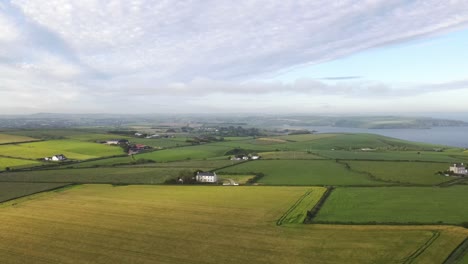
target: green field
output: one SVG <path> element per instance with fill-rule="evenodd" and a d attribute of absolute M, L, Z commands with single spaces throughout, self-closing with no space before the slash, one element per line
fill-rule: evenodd
<path fill-rule="evenodd" d="M 371 162 L 367 161 L 346 161 L 350 166 L 352 170 L 369 172 L 378 179 L 400 183 L 409 183 L 416 184 L 433 185 L 448 181 L 455 179 L 455 177 L 447 177 L 437 174 L 437 172 L 447 170 L 450 164 L 446 163 L 411 162 L 381 162 L 375 161 Z"/>
<path fill-rule="evenodd" d="M 453 186 L 448 188 L 424 187 L 392 187 L 370 188 L 338 188 L 334 190 L 319 212 L 315 220 L 321 222 L 341 222 L 364 223 L 370 222 L 385 223 L 436 223 L 459 224 L 467 221 L 468 217 L 468 204 L 465 202 L 468 198 L 468 186 Z"/>
<path fill-rule="evenodd" d="M 225 182 L 229 182 L 229 179 L 234 181 L 239 184 L 246 184 L 248 180 L 256 176 L 254 175 L 241 175 L 223 174 L 219 175 L 218 173 L 218 181 Z"/>
<path fill-rule="evenodd" d="M 466 229 L 454 227 L 422 226 L 354 226 L 298 225 L 276 226 L 276 222 L 310 187 L 225 187 L 135 186 L 114 187 L 106 185 L 87 185 L 62 191 L 16 201 L 13 205 L 0 208 L 0 258 L 3 263 L 114 263 L 310 263 L 319 260 L 324 263 L 393 263 L 407 261 L 415 263 L 441 263 L 448 255 L 467 235 Z"/>
<path fill-rule="evenodd" d="M 316 187 L 309 190 L 294 203 L 283 215 L 277 222 L 276 225 L 291 224 L 303 224 L 307 216 L 307 211 L 311 210 L 318 202 L 325 192 L 327 188 L 318 188 Z"/>
<path fill-rule="evenodd" d="M 12 169 L 19 168 L 27 167 L 31 166 L 40 165 L 41 163 L 37 161 L 29 160 L 18 159 L 10 158 L 5 158 L 0 156 L 0 171 L 4 170 L 8 167 Z"/>
<path fill-rule="evenodd" d="M 433 152 L 425 151 L 363 151 L 357 150 L 353 151 L 337 150 L 314 150 L 313 152 L 325 158 L 334 159 L 357 160 L 376 160 L 411 161 L 421 161 L 453 163 L 458 162 L 462 162 L 468 160 L 468 156 L 460 152 L 439 152 L 431 151 Z"/>
<path fill-rule="evenodd" d="M 266 175 L 258 181 L 260 183 L 270 185 L 386 185 L 387 183 L 372 180 L 367 174 L 354 172 L 349 170 L 342 164 L 329 160 L 259 160 L 240 164 L 235 166 L 220 170 L 223 173 L 257 173 L 261 172 Z"/>
<path fill-rule="evenodd" d="M 56 188 L 67 185 L 62 183 L 28 183 L 4 182 L 0 182 L 0 203 L 8 200 L 40 192 Z"/>
<path fill-rule="evenodd" d="M 138 158 L 152 159 L 158 162 L 175 161 L 181 160 L 196 159 L 204 159 L 212 157 L 223 156 L 226 152 L 230 150 L 231 148 L 225 146 L 221 146 L 212 144 L 204 144 L 206 145 L 187 146 L 178 148 L 161 150 L 137 155 Z"/>
<path fill-rule="evenodd" d="M 261 157 L 263 159 L 277 159 L 292 160 L 299 159 L 297 160 L 308 159 L 324 159 L 323 157 L 310 153 L 298 151 L 275 151 L 271 152 L 262 152 L 258 153 Z"/>
<path fill-rule="evenodd" d="M 38 140 L 38 139 L 33 138 L 29 137 L 16 135 L 4 134 L 0 134 L 0 144 L 13 143 L 24 142 Z"/>
<path fill-rule="evenodd" d="M 194 168 L 175 168 L 141 167 L 130 167 L 100 168 L 66 169 L 31 171 L 13 172 L 0 174 L 0 182 L 58 182 L 87 183 L 103 183 L 126 184 L 161 184 L 166 180 L 172 178 L 177 177 L 181 171 L 188 171 L 193 172 L 198 169 L 204 170 L 208 170 L 212 168 L 202 168 L 198 167 Z"/>
<path fill-rule="evenodd" d="M 119 155 L 124 154 L 121 148 L 115 146 L 111 146 L 95 143 L 72 140 L 52 140 L 48 141 L 10 145 L 0 145 L 0 153 L 5 156 L 32 159 L 39 159 L 58 154 L 63 154 L 70 159 L 82 160 L 106 156 Z"/>

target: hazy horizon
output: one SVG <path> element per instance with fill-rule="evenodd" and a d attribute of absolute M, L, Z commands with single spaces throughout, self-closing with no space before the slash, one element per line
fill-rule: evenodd
<path fill-rule="evenodd" d="M 180 1 L 160 2 L 146 0 L 124 1 L 78 1 L 68 0 L 47 2 L 35 0 L 9 0 L 0 3 L 0 115 L 29 114 L 41 112 L 68 113 L 211 113 L 304 114 L 327 115 L 344 113 L 351 115 L 378 115 L 388 113 L 396 115 L 415 115 L 467 113 L 468 105 L 462 100 L 468 93 L 468 54 L 465 49 L 468 42 L 468 3 L 461 1 L 444 2 L 434 1 L 343 1 L 336 3 L 326 1 L 298 2 L 205 1 L 198 3 Z"/>

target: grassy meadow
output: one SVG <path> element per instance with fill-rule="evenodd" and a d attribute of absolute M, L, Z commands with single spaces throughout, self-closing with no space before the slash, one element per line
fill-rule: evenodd
<path fill-rule="evenodd" d="M 19 199 L 0 208 L 0 249 L 1 263 L 157 263 L 309 263 L 313 260 L 322 260 L 326 263 L 391 263 L 409 261 L 416 263 L 441 263 L 448 255 L 467 235 L 466 229 L 454 227 L 422 226 L 361 226 L 297 225 L 275 226 L 276 221 L 312 187 L 222 187 L 132 186 L 114 187 L 107 185 L 84 185 L 62 191 L 38 196 L 34 199 Z"/>
<path fill-rule="evenodd" d="M 225 153 L 231 149 L 231 148 L 225 146 L 221 146 L 212 144 L 206 144 L 202 145 L 189 146 L 177 148 L 161 150 L 143 154 L 137 155 L 140 158 L 151 159 L 160 162 L 175 161 L 195 159 L 204 159 L 212 157 L 224 156 Z"/>
<path fill-rule="evenodd" d="M 160 184 L 171 178 L 175 178 L 182 172 L 187 172 L 191 173 L 197 169 L 208 170 L 212 168 L 169 168 L 147 167 L 117 167 L 113 168 L 94 168 L 72 169 L 43 170 L 35 171 L 27 171 L 4 173 L 0 174 L 0 182 L 57 182 L 62 183 L 66 182 L 77 183 L 102 183 L 125 184 Z"/>
<path fill-rule="evenodd" d="M 460 224 L 467 221 L 468 217 L 468 204 L 465 202 L 468 198 L 468 186 L 453 186 L 448 188 L 428 187 L 391 187 L 369 188 L 336 188 L 330 195 L 314 220 L 320 222 L 339 222 L 366 223 L 370 222 L 385 223 L 431 223 Z"/>
<path fill-rule="evenodd" d="M 436 173 L 438 172 L 447 170 L 448 167 L 446 163 L 413 162 L 385 162 L 377 161 L 373 162 L 363 161 L 345 161 L 353 171 L 364 171 L 370 173 L 378 179 L 400 183 L 418 184 L 427 185 L 434 185 L 455 179 L 455 177 L 445 177 Z"/>
<path fill-rule="evenodd" d="M 385 185 L 389 183 L 372 180 L 367 174 L 355 172 L 348 169 L 344 165 L 331 160 L 257 160 L 219 170 L 223 173 L 257 173 L 261 172 L 266 175 L 257 182 L 261 184 L 272 185 Z"/>
<path fill-rule="evenodd" d="M 5 182 L 0 182 L 0 203 L 12 199 L 32 194 L 53 189 L 67 185 L 62 183 L 37 183 Z"/>
<path fill-rule="evenodd" d="M 42 164 L 38 161 L 30 160 L 19 159 L 11 158 L 5 158 L 0 156 L 0 171 L 4 170 L 8 167 L 11 169 L 21 168 L 26 167 L 39 165 Z"/>

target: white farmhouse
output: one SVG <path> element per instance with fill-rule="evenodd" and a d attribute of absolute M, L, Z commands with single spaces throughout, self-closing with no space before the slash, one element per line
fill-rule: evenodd
<path fill-rule="evenodd" d="M 63 161 L 68 159 L 62 154 L 58 154 L 51 157 L 47 157 L 43 159 L 45 160 L 48 161 Z"/>
<path fill-rule="evenodd" d="M 449 171 L 451 171 L 456 174 L 465 175 L 467 175 L 468 174 L 468 170 L 467 169 L 463 163 L 456 163 L 449 167 Z"/>
<path fill-rule="evenodd" d="M 214 183 L 218 182 L 217 181 L 217 176 L 215 172 L 197 172 L 196 179 L 197 182 Z"/>

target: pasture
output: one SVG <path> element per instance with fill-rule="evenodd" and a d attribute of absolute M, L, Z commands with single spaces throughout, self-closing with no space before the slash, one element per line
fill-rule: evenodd
<path fill-rule="evenodd" d="M 301 151 L 275 151 L 271 152 L 262 152 L 258 153 L 261 157 L 263 159 L 277 159 L 292 160 L 299 159 L 297 160 L 308 159 L 325 159 L 322 157 L 314 154 Z"/>
<path fill-rule="evenodd" d="M 7 158 L 3 157 L 0 156 L 0 171 L 5 170 L 8 166 L 11 170 L 12 169 L 27 167 L 34 166 L 42 164 L 41 163 L 37 161 L 20 159 L 11 158 Z"/>
<path fill-rule="evenodd" d="M 218 174 L 218 180 L 221 182 L 229 182 L 229 179 L 234 181 L 239 184 L 246 184 L 248 180 L 249 180 L 255 177 L 255 175 L 238 175 L 222 174 Z"/>
<path fill-rule="evenodd" d="M 4 134 L 0 134 L 0 144 L 13 143 L 25 142 L 30 141 L 39 140 L 34 138 L 29 137 L 16 135 Z"/>
<path fill-rule="evenodd" d="M 420 184 L 427 185 L 434 185 L 455 179 L 454 177 L 446 177 L 436 173 L 440 171 L 444 171 L 448 169 L 449 163 L 410 162 L 385 162 L 371 161 L 373 162 L 365 161 L 345 161 L 353 171 L 364 171 L 370 173 L 377 178 L 383 180 L 398 183 Z"/>
<path fill-rule="evenodd" d="M 70 159 L 82 160 L 100 157 L 118 155 L 124 154 L 121 148 L 116 146 L 111 146 L 95 143 L 70 140 L 50 140 L 46 141 L 9 145 L 0 145 L 0 153 L 5 156 L 29 159 L 39 159 L 57 154 L 63 154 Z"/>
<path fill-rule="evenodd" d="M 114 187 L 106 185 L 85 185 L 31 199 L 15 201 L 0 209 L 0 249 L 0 258 L 3 263 L 225 263 L 309 263 L 313 260 L 323 260 L 327 263 L 391 263 L 407 261 L 418 263 L 441 263 L 448 255 L 467 235 L 466 229 L 454 227 L 420 226 L 357 226 L 297 225 L 275 226 L 276 221 L 311 187 L 228 187 L 132 186 Z"/>
<path fill-rule="evenodd" d="M 331 160 L 258 160 L 244 163 L 224 169 L 219 170 L 223 173 L 232 173 L 236 174 L 241 173 L 257 173 L 261 172 L 266 175 L 257 182 L 261 184 L 272 185 L 335 185 L 339 186 L 348 185 L 385 185 L 389 183 L 383 182 L 375 181 L 365 173 L 360 173 L 348 170 L 344 165 Z"/>
<path fill-rule="evenodd" d="M 212 157 L 224 156 L 225 153 L 231 149 L 231 148 L 225 146 L 221 146 L 213 144 L 206 144 L 202 145 L 189 146 L 177 148 L 161 150 L 137 155 L 138 158 L 152 159 L 158 162 L 177 161 L 183 160 L 198 159 L 204 159 Z"/>
<path fill-rule="evenodd" d="M 357 160 L 376 160 L 411 161 L 421 161 L 447 163 L 463 162 L 463 161 L 468 159 L 468 156 L 461 154 L 463 153 L 449 152 L 421 151 L 368 151 L 354 150 L 350 151 L 342 150 L 317 150 L 312 152 L 325 158 L 332 159 Z"/>
<path fill-rule="evenodd" d="M 198 167 L 194 168 L 172 168 L 130 167 L 89 168 L 77 169 L 61 169 L 49 170 L 27 171 L 4 173 L 0 174 L 0 182 L 48 182 L 71 183 L 101 183 L 124 184 L 160 184 L 165 182 L 166 180 L 177 177 L 182 172 L 193 172 L 198 169 L 212 169 L 210 168 L 202 168 Z"/>
<path fill-rule="evenodd" d="M 336 188 L 330 195 L 314 220 L 320 222 L 334 222 L 367 223 L 371 222 L 384 223 L 429 223 L 460 224 L 467 221 L 468 217 L 468 204 L 465 202 L 468 198 L 468 186 L 454 186 L 446 188 L 426 187 L 392 187 L 370 188 Z"/>
<path fill-rule="evenodd" d="M 32 194 L 49 190 L 53 189 L 67 185 L 62 183 L 34 183 L 0 182 L 0 203 L 12 199 Z"/>

